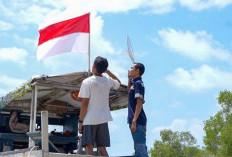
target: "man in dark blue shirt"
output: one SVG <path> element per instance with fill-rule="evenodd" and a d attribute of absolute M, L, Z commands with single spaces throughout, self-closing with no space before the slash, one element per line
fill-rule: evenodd
<path fill-rule="evenodd" d="M 144 73 L 145 69 L 144 65 L 140 63 L 134 63 L 131 68 L 128 72 L 128 92 L 129 90 L 128 99 L 128 121 L 131 131 L 134 142 L 135 154 L 136 157 L 148 157 L 147 149 L 146 144 L 146 127 L 147 119 L 145 113 L 143 109 L 143 105 L 145 101 L 144 98 L 145 90 L 143 82 L 141 77 Z"/>

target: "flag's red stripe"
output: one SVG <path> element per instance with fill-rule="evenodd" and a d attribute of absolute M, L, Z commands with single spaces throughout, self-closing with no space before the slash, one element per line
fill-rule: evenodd
<path fill-rule="evenodd" d="M 89 33 L 89 14 L 86 14 L 75 18 L 60 22 L 53 24 L 48 26 L 43 29 L 39 30 L 40 35 L 38 45 L 40 45 L 49 40 L 59 37 L 64 36 L 69 34 L 78 32 Z"/>

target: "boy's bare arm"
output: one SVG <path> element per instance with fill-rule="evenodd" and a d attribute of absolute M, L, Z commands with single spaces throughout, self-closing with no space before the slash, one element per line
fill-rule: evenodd
<path fill-rule="evenodd" d="M 120 84 L 122 82 L 111 72 L 107 69 L 105 72 L 107 75 L 113 79 L 117 80 Z"/>
<path fill-rule="evenodd" d="M 83 98 L 82 100 L 82 104 L 81 108 L 80 113 L 79 121 L 83 121 L 86 115 L 89 103 L 89 98 Z M 82 123 L 79 123 L 79 125 L 78 129 L 80 134 L 82 134 L 82 130 L 83 132 L 82 127 Z"/>

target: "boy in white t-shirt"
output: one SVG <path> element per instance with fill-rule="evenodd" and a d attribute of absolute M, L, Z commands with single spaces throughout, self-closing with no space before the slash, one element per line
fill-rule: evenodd
<path fill-rule="evenodd" d="M 112 120 L 109 104 L 109 93 L 111 88 L 118 89 L 120 86 L 120 80 L 113 74 L 108 70 L 107 71 L 108 65 L 108 61 L 104 57 L 97 56 L 92 67 L 93 76 L 85 79 L 82 83 L 80 90 L 79 97 L 83 99 L 80 113 L 79 122 L 79 133 L 82 134 L 82 146 L 85 147 L 86 155 L 94 155 L 93 151 L 94 143 L 97 146 L 101 156 L 109 156 L 105 148 L 110 146 L 110 139 L 109 135 L 108 122 Z M 102 76 L 102 73 L 106 73 L 109 77 Z"/>

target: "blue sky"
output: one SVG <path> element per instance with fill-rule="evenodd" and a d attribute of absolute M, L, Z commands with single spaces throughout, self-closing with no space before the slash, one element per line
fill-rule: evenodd
<path fill-rule="evenodd" d="M 203 129 L 203 121 L 208 119 L 221 109 L 217 103 L 217 96 L 221 90 L 231 90 L 232 66 L 232 0 L 133 0 L 54 0 L 1 0 L 0 6 L 0 96 L 3 96 L 20 85 L 34 75 L 48 74 L 60 74 L 78 71 L 88 71 L 87 55 L 79 53 L 66 53 L 37 62 L 36 57 L 36 51 L 39 34 L 38 29 L 55 22 L 75 17 L 91 11 L 91 61 L 98 55 L 108 58 L 110 64 L 109 69 L 121 79 L 123 83 L 127 83 L 127 71 L 131 65 L 131 61 L 125 53 L 126 47 L 126 35 L 129 35 L 134 49 L 135 61 L 144 63 L 146 68 L 143 78 L 146 88 L 146 101 L 144 108 L 148 118 L 147 135 L 147 144 L 150 149 L 155 140 L 159 140 L 159 131 L 166 128 L 176 131 L 190 131 L 197 139 L 199 145 L 203 146 L 202 138 L 204 134 Z M 133 143 L 126 120 L 127 109 L 112 112 L 114 121 L 110 123 L 111 146 L 108 150 L 110 155 L 129 155 L 133 153 Z"/>

